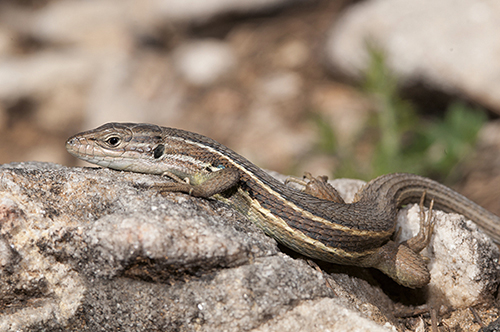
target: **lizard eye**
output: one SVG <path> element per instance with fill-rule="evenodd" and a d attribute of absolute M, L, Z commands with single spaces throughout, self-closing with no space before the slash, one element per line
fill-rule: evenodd
<path fill-rule="evenodd" d="M 109 144 L 109 145 L 115 147 L 113 146 L 117 146 L 120 142 L 120 138 L 115 136 L 112 136 L 107 139 L 106 140 L 105 142 Z"/>

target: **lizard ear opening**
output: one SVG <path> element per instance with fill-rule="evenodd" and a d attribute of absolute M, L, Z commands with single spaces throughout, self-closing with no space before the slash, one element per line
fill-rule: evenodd
<path fill-rule="evenodd" d="M 160 144 L 154 148 L 153 153 L 154 158 L 157 159 L 164 155 L 165 147 L 163 144 Z"/>

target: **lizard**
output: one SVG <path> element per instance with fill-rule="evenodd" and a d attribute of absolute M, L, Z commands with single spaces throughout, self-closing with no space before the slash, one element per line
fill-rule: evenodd
<path fill-rule="evenodd" d="M 205 136 L 184 130 L 139 123 L 108 123 L 97 128 L 74 135 L 67 140 L 66 147 L 69 153 L 85 161 L 112 169 L 166 176 L 174 181 L 154 187 L 163 192 L 183 192 L 196 197 L 217 199 L 230 205 L 246 216 L 267 234 L 294 251 L 311 258 L 334 263 L 379 269 L 398 283 L 408 288 L 421 288 L 430 282 L 430 275 L 424 259 L 418 254 L 428 245 L 433 229 L 432 218 L 421 217 L 419 234 L 405 242 L 397 243 L 390 238 L 396 232 L 396 219 L 399 208 L 406 204 L 419 202 L 446 212 L 456 212 L 476 222 L 496 243 L 500 243 L 500 218 L 446 186 L 425 177 L 407 173 L 395 173 L 380 176 L 370 181 L 357 193 L 353 202 L 347 204 L 339 194 L 327 181 L 327 176 L 314 177 L 307 172 L 304 180 L 290 180 L 304 185 L 304 190 L 298 190 L 276 179 L 260 168 L 227 147 Z"/>

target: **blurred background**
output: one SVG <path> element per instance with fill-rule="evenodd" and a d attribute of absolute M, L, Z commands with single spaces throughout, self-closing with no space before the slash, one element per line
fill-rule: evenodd
<path fill-rule="evenodd" d="M 369 179 L 388 172 L 413 172 L 444 182 L 494 212 L 500 214 L 500 14 L 500 3 L 495 0 L 412 0 L 368 0 L 362 1 L 332 0 L 0 0 L 0 163 L 28 161 L 48 161 L 70 166 L 81 165 L 64 150 L 66 137 L 111 121 L 151 123 L 194 131 L 216 139 L 262 167 L 298 177 L 308 170 L 317 175 Z"/>

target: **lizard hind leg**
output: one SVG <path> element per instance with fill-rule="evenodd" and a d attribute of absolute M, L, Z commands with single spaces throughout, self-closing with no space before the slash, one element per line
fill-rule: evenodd
<path fill-rule="evenodd" d="M 422 257 L 410 248 L 404 243 L 398 244 L 392 241 L 390 241 L 381 247 L 374 253 L 367 258 L 365 262 L 366 266 L 377 268 L 390 277 L 398 283 L 406 287 L 413 288 L 420 288 L 426 285 L 430 282 L 430 274 L 426 264 Z"/>
<path fill-rule="evenodd" d="M 430 282 L 430 274 L 425 259 L 419 253 L 429 244 L 434 226 L 434 219 L 433 208 L 434 200 L 431 200 L 428 215 L 424 213 L 423 203 L 425 199 L 425 192 L 420 200 L 420 228 L 418 234 L 408 240 L 398 244 L 394 241 L 390 241 L 380 248 L 373 254 L 367 257 L 367 261 L 370 266 L 380 270 L 402 285 L 411 288 L 421 288 Z"/>
<path fill-rule="evenodd" d="M 318 198 L 335 202 L 340 203 L 345 203 L 344 199 L 343 199 L 339 193 L 332 185 L 328 183 L 328 176 L 321 176 L 313 177 L 310 172 L 305 172 L 304 176 L 304 180 L 297 179 L 292 177 L 287 178 L 285 184 L 292 182 L 297 183 L 304 186 L 303 192 L 315 197 Z"/>
<path fill-rule="evenodd" d="M 427 215 L 425 213 L 423 204 L 425 199 L 425 191 L 421 198 L 419 206 L 420 212 L 420 228 L 418 234 L 412 238 L 406 241 L 409 248 L 418 253 L 422 251 L 429 244 L 434 228 L 434 215 L 433 210 L 434 202 L 433 198 L 430 203 L 429 209 Z"/>

